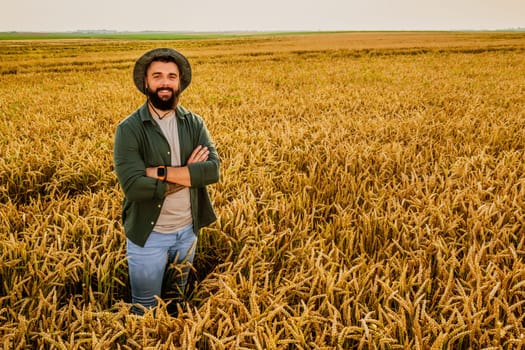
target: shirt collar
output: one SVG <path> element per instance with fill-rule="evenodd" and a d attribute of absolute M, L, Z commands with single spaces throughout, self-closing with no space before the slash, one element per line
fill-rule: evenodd
<path fill-rule="evenodd" d="M 148 121 L 153 122 L 153 120 L 149 111 L 148 104 L 146 101 L 139 109 L 138 112 L 142 122 L 144 122 Z"/>

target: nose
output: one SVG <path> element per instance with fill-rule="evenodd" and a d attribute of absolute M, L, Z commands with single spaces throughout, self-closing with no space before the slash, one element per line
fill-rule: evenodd
<path fill-rule="evenodd" d="M 164 78 L 160 81 L 160 84 L 158 84 L 162 87 L 166 87 L 169 86 L 170 81 L 168 80 L 170 79 Z"/>

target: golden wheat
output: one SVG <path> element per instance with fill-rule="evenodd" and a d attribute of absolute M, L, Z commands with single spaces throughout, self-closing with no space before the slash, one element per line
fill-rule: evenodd
<path fill-rule="evenodd" d="M 412 349 L 525 348 L 525 115 L 524 64 L 525 36 L 521 33 L 343 33 L 178 41 L 116 41 L 112 40 L 0 41 L 0 346 L 6 349 L 285 349 Z M 164 302 L 141 318 L 129 314 L 129 290 L 120 212 L 122 195 L 112 169 L 112 135 L 118 122 L 144 101 L 132 84 L 131 71 L 134 59 L 153 46 L 173 46 L 187 54 L 193 64 L 194 80 L 181 102 L 205 118 L 222 157 L 221 182 L 209 188 L 220 219 L 201 234 L 186 305 L 177 318 L 170 317 Z"/>

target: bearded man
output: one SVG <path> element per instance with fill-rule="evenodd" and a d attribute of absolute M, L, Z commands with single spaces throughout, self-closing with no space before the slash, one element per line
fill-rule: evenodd
<path fill-rule="evenodd" d="M 114 141 L 114 165 L 118 180 L 124 194 L 122 216 L 127 244 L 127 254 L 132 301 L 132 313 L 143 314 L 145 310 L 157 305 L 157 297 L 162 297 L 162 290 L 167 288 L 173 297 L 173 306 L 182 301 L 195 252 L 198 234 L 201 228 L 214 222 L 216 218 L 206 186 L 219 181 L 219 157 L 203 119 L 179 104 L 180 95 L 190 84 L 192 77 L 191 67 L 186 57 L 176 50 L 169 48 L 157 48 L 142 55 L 135 63 L 133 77 L 135 85 L 147 98 L 146 102 L 117 126 Z M 169 280 L 165 277 L 169 270 L 173 276 Z"/>

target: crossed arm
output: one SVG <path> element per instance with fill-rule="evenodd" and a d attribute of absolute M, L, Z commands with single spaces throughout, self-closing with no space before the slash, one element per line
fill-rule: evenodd
<path fill-rule="evenodd" d="M 166 181 L 167 185 L 166 191 L 166 195 L 177 192 L 183 188 L 191 186 L 191 181 L 190 174 L 188 166 L 183 166 L 181 167 L 166 167 L 167 171 Z M 205 161 L 208 159 L 209 151 L 207 147 L 199 145 L 194 149 L 189 158 L 187 163 L 188 165 L 194 163 Z M 148 167 L 146 170 L 146 176 L 156 179 L 158 179 L 157 172 L 158 167 Z"/>

